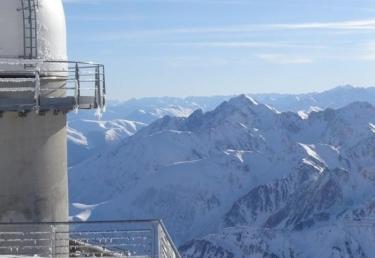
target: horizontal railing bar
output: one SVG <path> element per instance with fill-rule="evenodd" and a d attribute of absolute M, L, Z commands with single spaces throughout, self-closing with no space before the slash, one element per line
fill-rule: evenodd
<path fill-rule="evenodd" d="M 35 88 L 0 88 L 0 92 L 34 92 L 35 90 Z M 7 96 L 6 98 L 8 98 Z"/>
<path fill-rule="evenodd" d="M 22 246 L 22 249 L 23 248 L 26 249 L 33 249 L 35 248 L 40 249 L 48 247 L 50 245 L 45 246 L 43 245 L 32 245 L 28 246 Z M 13 246 L 5 246 L 7 247 L 0 246 L 0 249 L 12 249 L 10 248 L 14 249 L 19 248 L 21 247 L 16 245 L 11 245 Z M 51 240 L 50 238 L 49 241 Z"/>
<path fill-rule="evenodd" d="M 46 69 L 41 72 L 46 73 L 71 73 L 75 72 L 76 68 L 76 67 L 69 67 L 67 68 L 66 68 L 62 70 L 60 69 L 61 70 L 56 70 Z M 86 68 L 78 67 L 81 70 L 80 73 L 84 73 L 87 70 L 91 70 L 96 68 L 98 67 L 91 67 Z"/>
<path fill-rule="evenodd" d="M 142 233 L 147 233 L 153 231 L 150 229 L 124 229 L 120 230 L 114 230 L 96 231 L 76 231 L 72 230 L 68 231 L 60 231 L 57 233 L 65 234 L 69 234 L 67 233 L 74 234 L 92 234 L 109 233 L 123 233 L 127 232 Z"/>
<path fill-rule="evenodd" d="M 142 220 L 124 220 L 104 221 L 106 220 L 100 221 L 102 220 L 96 221 L 83 221 L 63 222 L 28 222 L 12 223 L 0 222 L 0 228 L 1 226 L 12 225 L 34 225 L 32 226 L 41 225 L 52 225 L 50 226 L 59 225 L 82 225 L 99 224 L 97 225 L 104 224 L 135 224 L 150 223 L 159 224 L 161 220 L 155 219 L 146 219 Z"/>
<path fill-rule="evenodd" d="M 67 87 L 65 88 L 44 88 L 39 90 L 42 91 L 51 91 L 66 90 L 74 90 L 77 88 L 71 87 Z M 95 88 L 79 88 L 82 90 L 95 90 Z"/>
<path fill-rule="evenodd" d="M 58 60 L 44 60 L 38 59 L 32 60 L 28 59 L 12 58 L 14 57 L 4 58 L 0 57 L 0 64 L 19 65 L 25 64 L 27 65 L 46 64 L 64 64 L 81 65 L 81 67 L 87 67 L 91 68 L 96 67 L 102 68 L 105 66 L 102 64 L 92 63 L 88 62 L 78 61 Z"/>
<path fill-rule="evenodd" d="M 48 63 L 60 63 L 75 64 L 79 64 L 93 66 L 97 66 L 104 67 L 104 65 L 103 64 L 99 64 L 90 62 L 77 61 L 61 60 L 47 60 L 43 62 Z"/>
<path fill-rule="evenodd" d="M 99 243 L 105 244 L 109 242 L 109 243 L 111 242 L 108 238 L 106 241 L 98 239 L 89 239 L 71 238 L 67 239 L 69 238 L 61 239 L 57 238 L 54 240 L 59 241 L 64 241 L 73 240 L 82 242 L 87 243 L 91 243 L 89 242 L 95 241 Z M 152 242 L 153 238 L 151 238 L 143 241 L 139 244 L 130 244 L 130 243 L 127 245 L 135 245 L 142 246 L 146 245 L 151 242 Z M 116 240 L 126 240 L 130 241 L 129 239 L 123 238 L 119 238 Z M 134 238 L 133 242 L 140 242 L 139 240 L 135 239 Z M 115 245 L 117 243 L 112 243 L 115 242 L 117 241 L 113 241 L 110 243 Z"/>
<path fill-rule="evenodd" d="M 153 238 L 147 239 L 147 241 L 142 241 L 138 239 L 131 240 L 124 238 L 122 239 L 117 239 L 115 242 L 114 239 L 111 243 L 110 239 L 105 240 L 95 239 L 56 239 L 54 240 L 58 242 L 74 240 L 75 241 L 79 241 L 83 243 L 93 243 L 93 242 L 101 244 L 108 244 L 108 243 L 114 246 L 114 245 L 118 245 L 120 240 L 125 241 L 130 241 L 127 243 L 123 243 L 130 246 L 146 246 L 150 244 L 153 240 Z"/>
<path fill-rule="evenodd" d="M 38 242 L 46 241 L 50 241 L 50 238 L 46 239 L 40 239 L 31 238 L 27 239 L 1 239 L 0 241 L 1 243 L 8 242 L 23 242 L 21 243 L 27 242 L 31 242 L 40 241 Z"/>

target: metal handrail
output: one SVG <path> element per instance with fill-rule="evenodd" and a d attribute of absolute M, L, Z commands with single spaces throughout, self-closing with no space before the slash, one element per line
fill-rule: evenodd
<path fill-rule="evenodd" d="M 0 81 L 6 82 L 12 80 L 12 84 L 0 87 L 0 92 L 7 93 L 6 97 L 0 97 L 0 111 L 22 111 L 26 108 L 36 110 L 38 113 L 41 109 L 59 111 L 57 110 L 67 111 L 75 109 L 97 109 L 104 110 L 106 94 L 105 73 L 104 65 L 88 62 L 61 60 L 63 61 L 51 60 L 41 60 L 37 59 L 33 60 L 25 59 L 4 59 L 0 58 L 0 64 L 19 65 L 23 65 L 27 68 L 9 72 L 8 77 L 6 72 L 1 73 Z M 16 104 L 12 104 L 12 92 L 22 92 L 30 92 L 34 94 L 34 105 L 30 105 L 30 98 L 26 98 L 23 104 L 18 95 Z M 60 87 L 47 86 L 46 81 L 65 81 L 65 84 Z M 63 92 L 64 97 L 59 97 L 59 99 L 53 94 L 45 95 L 47 91 L 52 92 Z M 25 78 L 34 86 L 25 87 L 25 79 L 20 79 Z M 17 84 L 17 79 L 24 84 Z M 26 77 L 21 74 L 23 73 L 28 75 Z M 6 98 L 6 104 L 2 104 Z M 73 93 L 68 92 L 73 90 Z M 68 100 L 73 98 L 73 101 Z"/>
<path fill-rule="evenodd" d="M 101 224 L 114 223 L 112 224 L 121 223 L 133 224 L 150 223 L 160 223 L 161 225 L 162 221 L 159 219 L 140 219 L 138 220 L 103 220 L 83 221 L 68 221 L 50 222 L 46 221 L 40 222 L 16 222 L 18 223 L 10 222 L 0 222 L 0 228 L 1 226 L 14 225 L 19 225 L 24 226 L 24 225 L 28 226 L 41 225 L 78 225 L 97 224 Z"/>
<path fill-rule="evenodd" d="M 159 223 L 171 246 L 174 251 L 177 255 L 179 258 L 180 256 L 180 255 L 177 247 L 175 246 L 174 242 L 171 237 L 165 226 L 165 225 L 162 220 L 159 220 Z"/>
<path fill-rule="evenodd" d="M 92 256 L 108 256 L 108 254 L 115 254 L 114 258 L 125 253 L 136 256 L 155 258 L 180 258 L 180 255 L 165 227 L 161 220 L 118 220 L 116 221 L 104 221 L 70 222 L 10 223 L 0 223 L 0 255 L 40 255 L 52 257 L 76 257 L 82 252 L 86 252 Z M 13 251 L 17 248 L 17 252 Z"/>

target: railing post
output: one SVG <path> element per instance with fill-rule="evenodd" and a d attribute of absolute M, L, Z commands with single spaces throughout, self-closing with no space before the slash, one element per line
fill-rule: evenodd
<path fill-rule="evenodd" d="M 40 78 L 39 71 L 36 71 L 35 74 L 35 88 L 34 92 L 35 108 L 36 112 L 39 113 L 40 107 Z"/>
<path fill-rule="evenodd" d="M 160 256 L 160 230 L 159 223 L 155 222 L 153 222 L 153 239 L 154 237 L 153 246 L 153 253 L 152 258 L 159 258 Z"/>
<path fill-rule="evenodd" d="M 56 257 L 56 229 L 55 225 L 51 225 L 51 227 L 50 225 L 51 229 L 50 246 L 50 256 L 51 258 Z"/>
<path fill-rule="evenodd" d="M 77 103 L 75 103 L 78 108 L 80 104 L 80 94 L 81 96 L 80 89 L 80 75 L 79 66 L 77 62 L 75 65 L 75 79 L 76 83 L 75 88 L 76 86 L 75 93 L 75 102 Z"/>
<path fill-rule="evenodd" d="M 160 230 L 159 234 L 160 234 L 159 238 L 161 242 L 160 252 L 161 250 L 165 256 L 166 254 L 168 256 L 166 257 L 180 258 L 182 258 L 181 257 L 177 248 L 173 242 L 162 220 L 160 220 L 159 225 Z M 173 252 L 173 256 L 171 253 L 169 252 Z M 160 258 L 164 258 L 164 257 L 163 255 L 163 257 Z"/>
<path fill-rule="evenodd" d="M 101 85 L 100 80 L 100 70 L 98 65 L 96 65 L 95 70 L 95 82 L 96 86 L 95 87 L 97 91 L 97 95 L 99 108 L 102 108 L 102 103 L 101 90 L 100 83 Z"/>
<path fill-rule="evenodd" d="M 105 68 L 106 67 L 102 66 L 103 80 L 102 78 L 103 82 L 103 108 L 106 104 L 106 83 L 105 72 Z"/>

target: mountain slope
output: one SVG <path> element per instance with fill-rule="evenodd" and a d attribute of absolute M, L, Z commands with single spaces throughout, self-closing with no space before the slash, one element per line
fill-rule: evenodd
<path fill-rule="evenodd" d="M 281 113 L 266 105 L 258 103 L 250 97 L 243 95 L 225 102 L 212 111 L 204 113 L 200 109 L 187 118 L 165 117 L 138 131 L 135 135 L 123 140 L 119 144 L 72 168 L 70 172 L 71 196 L 74 202 L 96 205 L 92 212 L 92 219 L 103 219 L 162 218 L 178 244 L 183 244 L 181 250 L 186 257 L 226 257 L 245 255 L 248 249 L 246 240 L 238 240 L 237 234 L 249 234 L 249 227 L 291 232 L 286 235 L 277 233 L 274 239 L 256 235 L 254 248 L 260 251 L 255 255 L 281 255 L 282 248 L 277 247 L 279 239 L 297 239 L 303 234 L 313 238 L 320 234 L 327 234 L 327 252 L 344 248 L 346 240 L 351 250 L 361 250 L 368 253 L 368 242 L 360 243 L 352 239 L 350 235 L 337 238 L 337 246 L 330 245 L 336 233 L 329 234 L 329 227 L 336 229 L 333 223 L 353 219 L 364 210 L 364 220 L 373 214 L 371 206 L 375 196 L 375 177 L 373 171 L 375 164 L 375 108 L 370 104 L 358 102 L 337 110 L 330 109 L 312 113 L 306 118 L 290 112 Z M 303 252 L 303 246 L 297 242 L 291 248 L 296 257 L 309 257 L 313 249 Z M 319 231 L 320 226 L 326 227 Z"/>
<path fill-rule="evenodd" d="M 123 139 L 132 135 L 138 131 L 138 130 L 146 125 L 142 123 L 124 120 L 103 121 L 95 120 L 72 120 L 68 122 L 68 127 L 67 131 L 68 135 L 68 150 L 69 148 L 68 157 L 69 165 L 71 166 L 83 161 L 91 156 L 96 154 L 111 146 L 116 144 Z"/>

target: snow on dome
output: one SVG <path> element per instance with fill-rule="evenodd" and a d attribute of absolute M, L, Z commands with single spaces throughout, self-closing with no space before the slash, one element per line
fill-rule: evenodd
<path fill-rule="evenodd" d="M 38 19 L 38 58 L 45 60 L 67 60 L 66 28 L 65 16 L 64 12 L 63 5 L 61 0 L 39 0 L 39 7 L 37 11 Z"/>
<path fill-rule="evenodd" d="M 38 59 L 47 60 L 65 60 L 67 57 L 66 42 L 66 28 L 64 11 L 62 1 L 60 0 L 39 0 L 36 8 L 37 24 L 37 37 Z M 22 0 L 0 0 L 0 30 L 3 34 L 0 38 L 0 58 L 22 58 L 24 55 L 24 17 L 22 9 Z"/>

